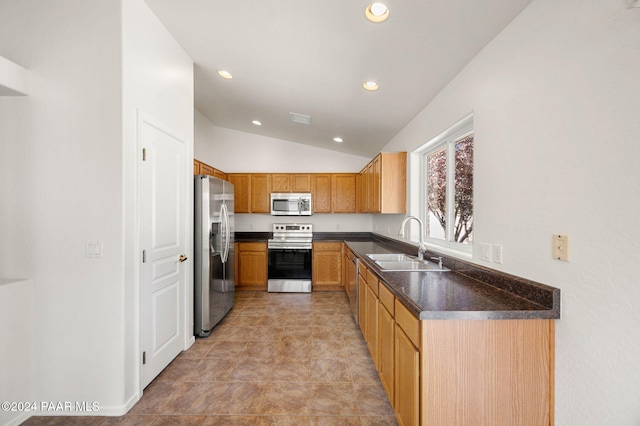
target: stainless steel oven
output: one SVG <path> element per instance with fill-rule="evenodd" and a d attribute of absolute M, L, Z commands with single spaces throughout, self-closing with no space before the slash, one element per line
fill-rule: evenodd
<path fill-rule="evenodd" d="M 268 240 L 268 292 L 311 292 L 312 266 L 312 224 L 297 224 L 273 224 L 273 238 Z"/>

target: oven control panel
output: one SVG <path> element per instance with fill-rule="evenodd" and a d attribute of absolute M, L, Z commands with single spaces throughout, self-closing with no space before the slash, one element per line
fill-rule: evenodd
<path fill-rule="evenodd" d="M 290 234 L 299 233 L 312 233 L 312 224 L 293 224 L 279 223 L 277 224 L 273 224 L 273 232 L 276 233 Z"/>
<path fill-rule="evenodd" d="M 282 223 L 273 224 L 273 238 L 268 240 L 268 249 L 311 249 L 313 236 L 312 231 L 312 224 Z"/>

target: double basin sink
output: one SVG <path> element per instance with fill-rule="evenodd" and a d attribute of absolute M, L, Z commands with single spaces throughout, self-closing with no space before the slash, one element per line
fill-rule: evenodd
<path fill-rule="evenodd" d="M 400 253 L 384 253 L 380 254 L 367 254 L 367 256 L 377 264 L 383 271 L 405 271 L 424 272 L 433 271 L 438 272 L 449 271 L 447 267 L 442 267 L 438 264 L 419 259 L 412 256 Z"/>

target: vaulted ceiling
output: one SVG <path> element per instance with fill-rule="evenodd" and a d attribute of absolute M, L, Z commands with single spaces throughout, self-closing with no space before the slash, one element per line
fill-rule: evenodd
<path fill-rule="evenodd" d="M 145 0 L 150 7 L 195 62 L 195 107 L 214 124 L 218 126 L 367 157 L 375 155 L 489 42 L 529 4 L 532 0 L 382 0 L 390 9 L 388 20 L 374 24 L 365 18 L 367 0 Z M 310 117 L 310 125 L 292 121 L 290 112 Z M 375 91 L 365 91 L 362 86 L 365 81 L 376 81 L 380 88 Z M 234 76 L 230 79 L 220 78 L 217 70 L 226 70 Z M 343 143 L 334 142 L 334 137 L 342 137 Z M 263 125 L 253 125 L 254 119 Z"/>

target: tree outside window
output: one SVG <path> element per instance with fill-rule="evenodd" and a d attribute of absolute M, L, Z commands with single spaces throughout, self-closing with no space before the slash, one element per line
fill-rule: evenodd
<path fill-rule="evenodd" d="M 445 139 L 424 153 L 426 187 L 427 237 L 471 246 L 473 239 L 473 133 L 468 132 L 464 135 L 454 138 Z"/>

